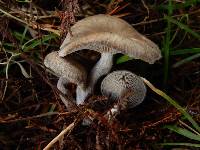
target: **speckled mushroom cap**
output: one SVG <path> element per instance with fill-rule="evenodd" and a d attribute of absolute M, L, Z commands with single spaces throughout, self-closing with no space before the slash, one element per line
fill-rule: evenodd
<path fill-rule="evenodd" d="M 103 80 L 101 84 L 101 91 L 103 95 L 108 97 L 112 100 L 118 100 L 122 103 L 124 103 L 121 105 L 127 105 L 124 107 L 128 108 L 132 108 L 138 105 L 144 100 L 146 93 L 146 88 L 141 78 L 131 72 L 123 70 L 118 70 L 120 71 L 115 71 L 107 75 Z M 127 99 L 125 102 L 119 100 L 124 100 L 125 99 L 120 99 L 127 94 L 128 94 Z"/>
<path fill-rule="evenodd" d="M 66 38 L 60 47 L 59 56 L 63 57 L 73 52 L 83 49 L 88 49 L 100 52 L 100 53 L 105 52 L 109 52 L 113 54 L 120 53 L 126 54 L 136 59 L 140 59 L 151 64 L 157 60 L 161 58 L 161 53 L 158 46 L 154 43 L 138 32 L 130 25 L 125 21 L 119 18 L 108 15 L 100 14 L 85 18 L 79 21 L 71 27 L 72 35 L 68 34 Z"/>
<path fill-rule="evenodd" d="M 85 69 L 82 65 L 75 61 L 71 58 L 67 57 L 68 58 L 63 58 L 59 57 L 58 53 L 59 52 L 55 51 L 50 53 L 45 57 L 44 62 L 45 66 L 50 69 L 54 72 L 55 72 L 57 76 L 65 78 L 71 82 L 77 84 L 86 83 L 87 73 Z"/>

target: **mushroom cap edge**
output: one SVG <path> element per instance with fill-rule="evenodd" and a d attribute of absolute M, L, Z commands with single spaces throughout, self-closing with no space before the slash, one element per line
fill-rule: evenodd
<path fill-rule="evenodd" d="M 101 53 L 104 52 L 111 52 L 112 54 L 121 53 L 128 55 L 136 59 L 140 59 L 151 64 L 153 64 L 157 59 L 158 61 L 161 57 L 161 52 L 158 46 L 153 42 L 142 35 L 138 32 L 130 25 L 125 21 L 116 17 L 107 15 L 101 15 L 103 14 L 92 16 L 83 19 L 77 22 L 77 27 L 76 24 L 72 27 L 72 34 L 75 33 L 75 37 L 71 37 L 71 40 L 69 34 L 67 36 L 60 48 L 59 55 L 59 56 L 63 57 L 78 50 L 87 49 L 93 50 Z M 87 20 L 90 21 L 94 19 L 99 19 L 103 20 L 104 18 L 109 20 L 109 19 L 113 20 L 109 24 L 104 21 L 100 21 L 97 25 L 98 26 L 106 26 L 104 27 L 105 29 L 108 25 L 111 31 L 102 31 L 100 30 L 96 31 L 93 28 L 94 31 L 89 31 L 88 35 L 87 33 L 87 29 L 83 29 L 84 28 L 84 24 Z M 127 27 L 127 37 L 125 31 L 122 33 L 119 31 L 116 32 L 111 29 L 113 23 L 115 24 L 117 23 L 124 27 Z M 77 30 L 81 30 L 81 28 L 83 30 L 80 37 L 78 33 L 82 31 L 75 31 Z M 95 26 L 95 22 L 94 22 L 92 26 Z"/>
<path fill-rule="evenodd" d="M 65 78 L 71 82 L 77 84 L 85 83 L 87 79 L 87 73 L 84 67 L 80 64 L 71 58 L 69 57 L 65 58 L 59 57 L 57 50 L 46 55 L 45 59 L 44 60 L 44 65 L 55 73 L 58 77 L 62 77 Z"/>

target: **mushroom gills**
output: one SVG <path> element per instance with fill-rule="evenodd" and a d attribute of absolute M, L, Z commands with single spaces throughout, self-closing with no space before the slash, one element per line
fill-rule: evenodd
<path fill-rule="evenodd" d="M 103 95 L 108 97 L 112 100 L 117 101 L 115 100 L 119 100 L 119 104 L 127 109 L 132 108 L 138 105 L 143 102 L 144 99 L 146 94 L 146 87 L 141 78 L 133 73 L 129 71 L 121 70 L 117 71 L 115 71 L 107 75 L 103 80 L 101 84 L 101 91 Z"/>

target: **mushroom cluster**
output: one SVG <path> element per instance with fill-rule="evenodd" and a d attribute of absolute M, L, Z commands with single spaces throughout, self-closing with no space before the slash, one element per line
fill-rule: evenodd
<path fill-rule="evenodd" d="M 109 73 L 112 67 L 113 61 L 113 55 L 117 53 L 125 54 L 136 59 L 140 59 L 150 64 L 152 64 L 157 60 L 161 59 L 161 54 L 158 46 L 154 43 L 138 32 L 129 24 L 125 21 L 119 18 L 108 15 L 100 14 L 85 18 L 79 21 L 71 27 L 71 32 L 67 34 L 67 35 L 61 46 L 59 52 L 53 52 L 46 56 L 44 61 L 45 66 L 49 68 L 56 73 L 60 77 L 57 86 L 60 91 L 65 94 L 68 93 L 66 88 L 63 86 L 69 82 L 77 83 L 76 98 L 76 104 L 82 104 L 88 95 L 94 92 L 94 87 L 97 81 L 100 77 Z M 108 75 L 103 81 L 101 86 L 103 95 L 109 96 L 113 99 L 120 98 L 127 89 L 134 93 L 128 99 L 129 107 L 133 107 L 139 104 L 145 98 L 146 89 L 143 82 L 139 78 L 139 77 L 132 73 L 127 71 L 117 71 Z M 77 62 L 67 57 L 71 54 L 75 52 L 84 49 L 92 50 L 100 53 L 101 57 L 94 66 L 88 74 L 83 66 Z M 116 92 L 115 88 L 120 89 Z"/>

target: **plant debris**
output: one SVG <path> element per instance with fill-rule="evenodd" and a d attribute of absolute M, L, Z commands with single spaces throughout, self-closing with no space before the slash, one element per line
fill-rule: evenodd
<path fill-rule="evenodd" d="M 109 103 L 109 98 L 102 96 L 99 87 L 102 80 L 98 81 L 95 93 L 88 98 L 84 105 L 77 106 L 72 102 L 74 109 L 68 112 L 59 97 L 60 92 L 56 88 L 57 77 L 49 73 L 43 63 L 44 56 L 52 51 L 58 50 L 62 40 L 70 30 L 70 27 L 78 20 L 85 17 L 97 14 L 106 14 L 115 15 L 127 21 L 138 30 L 156 43 L 163 49 L 163 59 L 153 65 L 149 65 L 143 62 L 128 59 L 119 64 L 114 64 L 112 70 L 116 70 L 123 69 L 131 71 L 145 78 L 172 97 L 189 113 L 198 124 L 200 124 L 200 63 L 198 58 L 200 46 L 199 43 L 200 32 L 199 28 L 200 22 L 200 5 L 199 1 L 178 1 L 172 0 L 170 6 L 168 1 L 144 0 L 140 1 L 122 0 L 106 0 L 102 1 L 98 0 L 87 0 L 83 1 L 79 0 L 53 0 L 48 1 L 42 0 L 35 1 L 17 0 L 2 0 L 0 3 L 0 48 L 0 149 L 4 150 L 13 149 L 30 149 L 39 150 L 50 147 L 56 149 L 64 149 L 71 150 L 78 149 L 82 150 L 89 149 L 95 149 L 99 150 L 108 149 L 165 149 L 164 145 L 160 145 L 160 143 L 175 142 L 195 143 L 190 139 L 173 132 L 168 129 L 163 127 L 167 125 L 176 125 L 186 128 L 190 125 L 189 121 L 185 120 L 180 112 L 148 88 L 147 95 L 143 103 L 134 108 L 127 110 L 121 110 L 121 113 L 110 120 L 105 117 L 106 112 L 110 110 L 114 104 Z M 76 52 L 77 58 L 83 58 L 89 67 L 98 58 L 89 52 L 85 56 L 80 52 Z M 168 66 L 167 82 L 163 83 L 166 65 L 164 59 L 168 60 Z M 166 32 L 170 33 L 169 49 L 168 53 L 164 52 L 167 50 L 166 43 Z M 74 84 L 70 84 L 68 88 L 74 97 L 76 87 Z M 89 120 L 91 124 L 87 126 L 82 125 L 84 120 Z M 183 60 L 185 61 L 181 65 L 177 67 L 172 66 Z M 114 63 L 122 56 L 118 53 L 114 59 Z M 195 57 L 189 60 L 185 58 L 195 55 Z M 170 31 L 167 25 L 168 24 L 172 25 Z M 174 146 L 176 148 L 185 147 L 189 146 Z M 172 8 L 172 14 L 167 13 Z M 190 149 L 196 149 L 194 146 Z M 165 147 L 170 149 L 173 147 Z"/>

